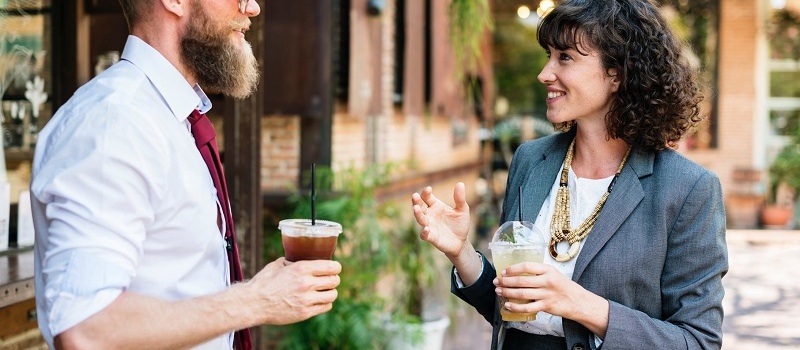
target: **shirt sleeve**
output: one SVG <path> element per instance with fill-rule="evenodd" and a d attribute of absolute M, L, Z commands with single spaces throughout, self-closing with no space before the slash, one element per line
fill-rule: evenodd
<path fill-rule="evenodd" d="M 45 238 L 45 242 L 37 242 L 45 252 L 40 267 L 43 284 L 36 287 L 43 288 L 45 312 L 51 332 L 54 336 L 74 326 L 108 306 L 130 284 L 142 253 L 146 227 L 154 220 L 153 203 L 163 192 L 166 165 L 170 160 L 167 152 L 160 151 L 167 147 L 159 133 L 133 115 L 106 115 L 96 110 L 86 114 L 74 113 L 69 116 L 78 119 L 54 131 L 47 140 L 46 149 L 35 164 L 31 192 L 41 209 L 33 211 L 39 223 L 37 238 Z"/>
<path fill-rule="evenodd" d="M 48 317 L 49 332 L 53 335 L 59 334 L 74 326 L 105 308 L 115 300 L 130 282 L 131 276 L 115 264 L 109 263 L 103 259 L 86 252 L 78 250 L 70 254 L 65 264 L 58 264 L 51 269 L 45 291 L 46 303 L 49 312 L 43 317 Z"/>
<path fill-rule="evenodd" d="M 465 286 L 464 282 L 463 282 L 458 274 L 457 269 L 453 268 L 454 279 L 459 289 L 462 289 L 469 286 Z M 481 271 L 483 271 L 483 267 L 484 261 L 482 254 L 478 251 L 477 253 L 481 261 Z M 480 274 L 478 277 L 480 278 Z"/>
<path fill-rule="evenodd" d="M 591 336 L 594 346 L 592 349 L 600 349 L 600 348 L 603 343 L 603 339 L 594 334 L 591 335 Z"/>

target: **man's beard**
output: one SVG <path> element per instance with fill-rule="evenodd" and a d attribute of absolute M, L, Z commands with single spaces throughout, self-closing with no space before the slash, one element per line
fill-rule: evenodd
<path fill-rule="evenodd" d="M 215 26 L 201 2 L 198 3 L 197 11 L 193 12 L 185 33 L 181 39 L 181 56 L 185 65 L 195 76 L 199 85 L 206 90 L 224 94 L 235 98 L 244 99 L 254 92 L 257 86 L 259 78 L 258 66 L 249 43 L 242 41 L 245 46 L 243 50 L 230 37 L 234 28 L 241 28 L 235 23 L 225 25 Z"/>

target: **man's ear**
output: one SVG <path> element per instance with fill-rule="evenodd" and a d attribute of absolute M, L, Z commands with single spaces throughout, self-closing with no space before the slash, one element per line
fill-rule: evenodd
<path fill-rule="evenodd" d="M 189 0 L 158 0 L 167 11 L 179 17 L 185 16 L 188 12 L 188 6 Z"/>

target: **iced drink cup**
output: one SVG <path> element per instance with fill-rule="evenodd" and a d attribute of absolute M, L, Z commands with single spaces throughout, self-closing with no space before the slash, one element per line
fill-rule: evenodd
<path fill-rule="evenodd" d="M 334 222 L 323 220 L 315 220 L 314 225 L 310 219 L 287 219 L 279 222 L 278 226 L 282 234 L 282 242 L 285 253 L 286 260 L 292 262 L 303 260 L 330 260 L 335 249 L 339 235 L 342 231 L 342 226 Z"/>
<path fill-rule="evenodd" d="M 494 265 L 498 275 L 507 267 L 522 262 L 543 262 L 544 258 L 545 248 L 544 240 L 540 232 L 530 222 L 510 221 L 503 224 L 496 232 L 492 242 L 488 243 Z M 506 301 L 520 304 L 530 302 L 527 300 L 506 298 L 498 296 L 500 304 L 500 312 L 503 321 L 516 321 L 521 322 L 528 321 L 532 321 L 536 319 L 536 313 L 514 313 L 503 307 Z"/>
<path fill-rule="evenodd" d="M 511 265 L 523 262 L 543 262 L 543 250 L 540 246 L 529 244 L 517 244 L 505 242 L 493 242 L 489 244 L 494 265 L 498 274 L 504 269 Z M 503 321 L 532 321 L 536 319 L 536 313 L 514 313 L 501 306 L 506 302 L 503 297 L 499 297 L 501 305 L 500 311 Z M 529 302 L 528 300 L 514 299 L 507 300 L 514 303 L 525 303 Z"/>

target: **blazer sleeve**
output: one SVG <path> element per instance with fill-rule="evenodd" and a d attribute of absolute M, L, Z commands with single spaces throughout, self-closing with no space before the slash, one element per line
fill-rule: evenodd
<path fill-rule="evenodd" d="M 496 276 L 496 271 L 483 254 L 480 254 L 483 261 L 483 269 L 478 280 L 469 286 L 463 287 L 459 287 L 455 279 L 455 274 L 451 272 L 451 292 L 455 295 L 475 308 L 490 324 L 494 324 L 498 310 L 497 301 L 497 297 L 493 281 Z M 516 192 L 507 190 L 510 188 L 514 188 L 518 187 L 521 180 L 517 171 L 520 167 L 520 162 L 524 161 L 525 157 L 520 157 L 520 152 L 525 147 L 518 147 L 515 151 L 510 165 L 505 194 L 505 198 L 502 210 L 500 222 L 505 222 L 511 210 L 509 202 L 516 202 Z"/>
<path fill-rule="evenodd" d="M 495 288 L 493 281 L 496 276 L 496 272 L 494 268 L 481 253 L 481 258 L 483 261 L 483 270 L 478 280 L 471 285 L 460 289 L 455 279 L 455 273 L 451 273 L 451 292 L 458 297 L 472 306 L 491 324 L 495 318 L 497 294 L 494 292 Z"/>
<path fill-rule="evenodd" d="M 670 349 L 721 349 L 723 312 L 722 303 L 724 289 L 721 280 L 728 270 L 728 259 L 725 238 L 725 216 L 721 188 L 718 178 L 707 170 L 698 179 L 685 199 L 668 237 L 668 249 L 660 281 L 662 294 L 661 317 L 653 318 L 644 313 L 611 301 L 607 333 L 602 345 L 605 349 L 636 349 L 661 348 L 668 344 Z"/>

